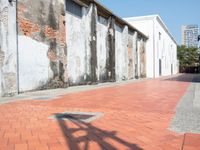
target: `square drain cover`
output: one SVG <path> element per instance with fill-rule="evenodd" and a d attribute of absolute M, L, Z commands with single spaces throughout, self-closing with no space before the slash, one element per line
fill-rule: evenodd
<path fill-rule="evenodd" d="M 86 112 L 85 112 L 63 112 L 65 113 L 55 114 L 55 115 L 50 117 L 51 119 L 62 120 L 72 121 L 83 122 L 87 122 L 87 123 L 95 120 L 101 117 L 102 115 L 103 117 L 103 113 Z"/>

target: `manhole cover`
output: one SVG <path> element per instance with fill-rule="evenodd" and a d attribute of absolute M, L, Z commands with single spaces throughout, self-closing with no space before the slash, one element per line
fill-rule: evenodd
<path fill-rule="evenodd" d="M 85 112 L 63 112 L 65 113 L 55 114 L 56 115 L 49 117 L 52 119 L 61 120 L 74 121 L 89 122 L 93 121 L 99 118 L 103 115 L 103 113 Z"/>

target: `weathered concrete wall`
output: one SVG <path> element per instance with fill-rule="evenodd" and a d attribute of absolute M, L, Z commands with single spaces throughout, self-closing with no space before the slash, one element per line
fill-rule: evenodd
<path fill-rule="evenodd" d="M 135 78 L 135 63 L 136 57 L 135 59 L 136 49 L 135 51 L 136 46 L 134 46 L 135 44 L 135 40 L 137 39 L 134 39 L 134 33 L 130 31 L 129 30 L 128 43 L 128 79 L 132 79 Z"/>
<path fill-rule="evenodd" d="M 17 67 L 16 56 L 17 52 L 16 51 L 16 9 L 15 3 L 9 3 L 8 0 L 0 0 L 0 96 L 8 95 L 13 94 L 17 92 L 17 76 L 16 65 Z"/>
<path fill-rule="evenodd" d="M 99 16 L 98 18 L 97 31 L 97 48 L 98 64 L 98 81 L 101 82 L 106 82 L 108 79 L 108 72 L 106 66 L 106 62 L 108 58 L 109 60 L 109 42 L 108 38 L 109 26 L 109 21 L 111 21 L 107 19 L 102 17 L 103 16 Z"/>
<path fill-rule="evenodd" d="M 112 15 L 107 14 L 105 10 L 97 4 L 90 2 L 83 4 L 79 2 L 77 3 L 72 0 L 52 0 L 48 1 L 38 0 L 18 0 L 17 15 L 15 11 L 16 9 L 15 2 L 9 3 L 5 0 L 0 0 L 0 8 L 1 12 L 0 19 L 0 85 L 0 95 L 5 94 L 15 93 L 19 90 L 21 92 L 51 88 L 66 87 L 70 85 L 95 84 L 101 82 L 120 81 L 135 78 L 138 67 L 138 72 L 143 73 L 137 65 L 138 64 L 144 68 L 143 43 L 138 42 L 137 32 L 133 32 L 117 18 Z M 18 17 L 18 24 L 16 24 L 16 14 Z M 142 59 L 142 63 L 137 62 Z M 18 33 L 15 32 L 17 28 Z"/>
<path fill-rule="evenodd" d="M 19 83 L 20 91 L 26 91 L 36 89 L 54 88 L 61 87 L 65 87 L 68 81 L 67 72 L 66 65 L 67 67 L 67 54 L 65 26 L 65 7 L 64 0 L 52 0 L 48 1 L 38 0 L 18 0 L 18 11 L 19 33 L 18 37 L 19 45 Z"/>
<path fill-rule="evenodd" d="M 133 33 L 133 66 L 134 64 L 133 69 L 133 76 L 135 79 L 136 75 L 137 69 L 136 71 L 137 67 L 137 35 L 138 35 L 136 31 Z"/>
<path fill-rule="evenodd" d="M 127 51 L 128 47 L 128 28 L 127 26 L 123 27 L 123 28 L 117 25 L 115 25 L 115 30 L 116 30 L 115 34 L 116 42 L 116 79 L 117 81 L 126 80 L 128 79 L 128 49 Z"/>
<path fill-rule="evenodd" d="M 115 81 L 115 31 L 114 26 L 115 22 L 113 18 L 111 17 L 108 19 L 105 18 L 101 16 L 99 16 L 97 30 L 97 43 L 98 69 L 98 81 L 101 82 Z"/>
<path fill-rule="evenodd" d="M 67 42 L 67 46 L 68 52 L 67 50 L 68 56 L 67 54 L 68 65 L 67 65 L 69 81 L 70 85 L 91 84 L 89 83 L 96 82 L 97 80 L 97 48 L 96 43 L 97 39 L 96 35 L 97 13 L 96 7 L 92 4 L 87 8 L 82 6 L 82 16 L 78 16 L 67 11 L 66 12 L 66 20 Z"/>
<path fill-rule="evenodd" d="M 121 65 L 123 66 L 122 69 L 123 75 L 123 79 L 125 78 L 126 81 L 128 78 L 128 51 L 127 51 L 129 44 L 128 45 L 129 40 L 128 27 L 129 26 L 124 26 L 123 32 L 122 43 L 123 48 L 122 52 L 123 56 L 122 54 L 124 60 Z"/>
<path fill-rule="evenodd" d="M 139 51 L 139 58 L 140 62 L 139 60 L 139 67 L 140 65 L 139 69 L 139 73 L 141 78 L 145 78 L 146 76 L 146 52 L 145 43 L 143 39 L 140 39 L 139 42 L 138 53 Z"/>

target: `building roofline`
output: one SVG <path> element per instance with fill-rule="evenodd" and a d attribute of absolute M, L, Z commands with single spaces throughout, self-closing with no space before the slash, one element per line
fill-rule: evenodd
<path fill-rule="evenodd" d="M 157 20 L 161 25 L 170 37 L 174 42 L 177 46 L 177 43 L 175 39 L 169 31 L 169 30 L 162 19 L 161 18 L 158 14 L 154 14 L 156 15 L 151 15 L 143 16 L 129 17 L 123 19 L 128 20 L 140 21 L 147 20 L 147 19 L 150 20 L 157 19 Z"/>
<path fill-rule="evenodd" d="M 98 8 L 102 10 L 108 14 L 108 15 L 113 17 L 117 20 L 116 21 L 123 25 L 127 25 L 129 29 L 134 30 L 132 31 L 137 31 L 139 35 L 141 35 L 143 38 L 148 39 L 149 37 L 140 31 L 132 25 L 125 20 L 120 17 L 112 12 L 112 11 L 102 4 L 96 0 L 74 0 L 76 1 L 80 1 L 89 3 L 93 3 L 97 5 L 97 9 Z"/>

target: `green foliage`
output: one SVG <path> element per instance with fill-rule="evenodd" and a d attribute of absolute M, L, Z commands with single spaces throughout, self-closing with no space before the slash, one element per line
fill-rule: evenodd
<path fill-rule="evenodd" d="M 199 64 L 199 52 L 198 48 L 192 47 L 188 48 L 184 46 L 178 46 L 177 53 L 178 53 L 178 57 L 180 65 L 181 68 L 190 67 L 198 66 Z"/>

